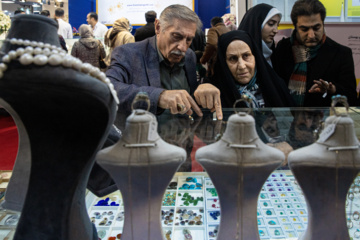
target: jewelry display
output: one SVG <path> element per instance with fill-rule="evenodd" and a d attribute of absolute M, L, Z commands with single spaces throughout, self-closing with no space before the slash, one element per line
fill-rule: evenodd
<path fill-rule="evenodd" d="M 220 220 L 220 227 L 217 234 L 217 239 L 260 239 L 257 218 L 257 200 L 264 184 L 271 173 L 274 170 L 284 161 L 285 157 L 282 152 L 263 143 L 257 134 L 255 127 L 255 122 L 253 117 L 243 112 L 239 112 L 229 117 L 226 130 L 220 140 L 210 145 L 200 148 L 196 153 L 196 159 L 206 170 L 216 188 L 220 203 L 220 211 L 213 211 L 209 212 L 210 219 L 215 220 Z M 267 210 L 266 215 L 274 215 L 273 211 Z M 250 101 L 251 106 L 251 99 L 247 98 L 241 101 Z M 277 237 L 277 232 L 273 234 Z M 236 106 L 237 102 L 233 105 Z"/>
<path fill-rule="evenodd" d="M 17 15 L 13 19 L 8 35 L 1 48 L 2 58 L 0 84 L 0 100 L 7 111 L 11 113 L 19 130 L 19 153 L 15 165 L 14 172 L 5 196 L 5 204 L 16 206 L 22 211 L 13 240 L 35 239 L 82 240 L 98 240 L 97 232 L 87 213 L 85 200 L 86 188 L 90 172 L 95 161 L 95 154 L 102 147 L 115 118 L 117 104 L 110 85 L 103 82 L 93 77 L 95 70 L 86 74 L 87 67 L 82 64 L 66 65 L 68 57 L 58 48 L 60 47 L 56 21 L 47 17 L 36 15 Z M 12 202 L 12 196 L 18 196 L 17 202 Z M 111 221 L 108 216 L 104 226 Z M 72 64 L 74 59 L 69 59 Z M 101 73 L 98 77 L 102 80 Z"/>
<path fill-rule="evenodd" d="M 203 173 L 193 172 L 195 173 L 177 173 L 171 181 L 173 183 L 178 183 L 178 188 L 166 191 L 163 197 L 165 199 L 170 193 L 174 193 L 173 205 L 169 206 L 164 199 L 161 209 L 161 219 L 163 231 L 163 237 L 166 239 L 170 238 L 175 240 L 184 239 L 182 232 L 184 228 L 190 229 L 193 239 L 204 239 L 214 240 L 218 235 L 219 225 L 222 217 L 222 213 L 219 205 L 213 206 L 214 201 L 217 205 L 219 202 L 217 194 L 213 194 L 207 189 L 215 189 L 211 179 Z M 293 176 L 283 172 L 275 171 L 268 177 L 257 201 L 257 222 L 259 233 L 262 239 L 292 239 L 297 237 L 305 230 L 308 223 L 307 210 L 305 200 L 300 193 L 295 187 Z M 106 235 L 102 240 L 113 239 L 118 234 L 122 233 L 124 216 L 124 207 L 120 192 L 117 191 L 112 194 L 104 197 L 95 198 L 91 192 L 87 197 L 87 201 L 91 202 L 88 212 L 91 217 L 96 215 L 100 219 L 94 219 L 96 228 L 106 230 Z M 187 192 L 191 195 L 199 192 L 204 199 L 202 206 L 201 202 L 196 206 L 180 206 L 184 203 L 183 197 Z M 200 190 L 193 189 L 185 190 L 180 188 L 184 182 L 188 181 L 195 178 L 197 182 L 203 184 L 204 188 Z M 110 226 L 100 226 L 99 224 L 104 217 L 111 218 L 108 214 L 109 211 L 113 211 L 115 218 Z M 116 198 L 117 207 L 111 206 L 99 206 L 98 203 L 109 198 L 114 202 Z M 274 191 L 269 191 L 271 187 L 281 183 Z M 117 220 L 118 215 L 123 217 Z M 267 216 L 266 212 L 272 214 Z M 165 234 L 171 232 L 170 236 Z"/>
<path fill-rule="evenodd" d="M 71 68 L 89 75 L 105 83 L 109 88 L 116 103 L 119 104 L 119 101 L 116 90 L 115 90 L 113 85 L 103 72 L 101 72 L 99 68 L 95 67 L 88 63 L 84 63 L 79 59 L 67 54 L 65 50 L 60 47 L 46 43 L 20 39 L 13 38 L 9 39 L 5 39 L 4 42 L 8 42 L 13 45 L 24 46 L 10 51 L 2 57 L 2 63 L 0 63 L 0 79 L 4 76 L 4 72 L 8 69 L 8 65 L 13 61 L 19 61 L 23 65 L 27 65 L 34 64 L 40 66 L 48 64 L 52 66 L 62 66 L 66 68 Z"/>
<path fill-rule="evenodd" d="M 352 228 L 354 224 L 351 219 L 358 221 L 360 216 L 358 212 L 355 212 L 346 219 L 345 211 L 346 203 L 346 196 L 351 205 L 354 199 L 354 191 L 350 187 L 357 175 L 360 169 L 360 153 L 359 142 L 355 134 L 353 121 L 348 114 L 348 105 L 346 101 L 346 97 L 340 96 L 333 96 L 332 108 L 335 115 L 328 117 L 325 122 L 325 127 L 316 142 L 308 146 L 291 152 L 288 157 L 289 165 L 296 179 L 304 194 L 307 203 L 309 216 L 309 223 L 305 232 L 299 238 L 299 240 L 332 239 L 350 239 L 348 229 Z M 335 107 L 338 103 L 343 104 L 346 109 L 345 113 L 339 113 Z M 321 220 L 322 224 L 318 224 Z"/>
<path fill-rule="evenodd" d="M 163 239 L 163 233 L 161 227 L 161 202 L 167 206 L 175 206 L 175 197 L 174 193 L 167 193 L 163 201 L 162 198 L 176 171 L 185 160 L 186 154 L 184 149 L 168 144 L 161 139 L 157 132 L 157 124 L 156 117 L 147 111 L 138 109 L 134 109 L 132 113 L 127 119 L 126 126 L 121 139 L 114 145 L 99 152 L 96 159 L 99 165 L 103 167 L 112 176 L 123 196 L 125 217 L 122 238 L 124 240 L 131 239 L 154 240 Z M 144 93 L 139 93 L 132 104 L 133 109 L 135 105 L 144 103 L 150 105 Z M 168 223 L 172 220 L 169 214 Z"/>

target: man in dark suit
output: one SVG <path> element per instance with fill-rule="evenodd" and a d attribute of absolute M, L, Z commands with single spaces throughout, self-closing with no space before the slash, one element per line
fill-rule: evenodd
<path fill-rule="evenodd" d="M 186 114 L 190 115 L 195 111 L 197 115 L 202 116 L 202 112 L 198 105 L 216 111 L 218 119 L 222 119 L 222 113 L 220 99 L 220 92 L 217 88 L 210 84 L 204 84 L 198 85 L 196 78 L 196 58 L 194 53 L 189 47 L 195 35 L 196 29 L 200 29 L 202 24 L 196 13 L 182 5 L 171 5 L 162 12 L 160 18 L 155 20 L 155 28 L 156 36 L 152 37 L 140 42 L 132 43 L 123 45 L 115 49 L 112 53 L 111 64 L 106 74 L 114 85 L 120 100 L 119 108 L 118 112 L 129 112 L 131 109 L 132 102 L 138 92 L 146 92 L 150 99 L 149 111 L 156 114 L 161 112 L 168 108 L 172 114 Z"/>
<path fill-rule="evenodd" d="M 145 17 L 147 24 L 144 26 L 137 29 L 134 35 L 135 39 L 136 42 L 141 41 L 147 38 L 151 37 L 155 35 L 155 27 L 154 23 L 157 16 L 156 12 L 154 11 L 149 11 L 145 13 Z"/>
<path fill-rule="evenodd" d="M 354 64 L 351 49 L 335 42 L 326 35 L 324 29 L 324 21 L 326 14 L 326 9 L 320 1 L 316 0 L 297 0 L 292 8 L 291 17 L 295 29 L 290 38 L 284 39 L 279 42 L 275 51 L 272 56 L 272 61 L 274 69 L 285 81 L 298 106 L 315 107 L 329 107 L 331 104 L 331 96 L 338 94 L 347 96 L 349 105 L 356 105 L 356 82 L 354 70 Z"/>

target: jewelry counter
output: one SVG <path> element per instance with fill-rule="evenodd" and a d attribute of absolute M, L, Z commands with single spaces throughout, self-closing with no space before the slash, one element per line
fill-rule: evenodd
<path fill-rule="evenodd" d="M 157 117 L 158 123 L 158 132 L 162 139 L 168 143 L 179 146 L 185 149 L 187 153 L 187 159 L 172 179 L 164 194 L 161 206 L 161 224 L 163 231 L 163 239 L 172 240 L 192 239 L 197 240 L 216 240 L 218 234 L 222 217 L 218 192 L 209 176 L 195 159 L 195 151 L 204 146 L 212 144 L 222 137 L 226 128 L 228 119 L 234 112 L 229 109 L 224 109 L 224 121 L 217 121 L 210 112 L 204 112 L 204 118 L 190 118 L 186 116 L 174 116 L 166 113 Z M 270 174 L 262 188 L 257 200 L 257 225 L 260 239 L 298 239 L 308 226 L 308 207 L 303 192 L 285 161 L 279 168 Z M 325 119 L 334 114 L 330 108 L 316 108 L 300 109 L 277 108 L 255 110 L 249 114 L 254 117 L 257 134 L 263 142 L 270 146 L 280 149 L 286 156 L 292 151 L 312 144 L 317 140 L 324 126 Z M 123 199 L 119 190 L 105 196 L 97 196 L 88 190 L 85 198 L 86 206 L 90 220 L 96 226 L 98 238 L 104 240 L 114 240 L 121 239 L 125 219 Z M 360 239 L 360 176 L 357 176 L 351 186 L 347 196 L 344 212 L 346 215 L 348 231 L 351 239 Z M 0 209 L 0 239 L 12 240 L 20 213 L 2 209 Z M 349 115 L 354 122 L 354 126 L 356 137 L 360 138 L 360 108 L 349 108 Z M 337 108 L 337 112 L 345 112 L 344 108 Z M 330 212 L 328 217 L 334 217 Z M 238 239 L 242 239 L 240 235 Z"/>

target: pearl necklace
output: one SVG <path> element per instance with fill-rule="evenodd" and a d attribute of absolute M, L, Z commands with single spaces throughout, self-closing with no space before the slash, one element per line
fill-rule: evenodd
<path fill-rule="evenodd" d="M 114 86 L 106 76 L 105 73 L 101 72 L 99 68 L 95 67 L 88 63 L 84 63 L 79 59 L 67 54 L 66 51 L 59 47 L 46 43 L 13 38 L 11 39 L 5 39 L 4 42 L 9 42 L 14 45 L 21 45 L 26 47 L 24 48 L 20 47 L 15 50 L 12 50 L 2 57 L 2 63 L 0 63 L 0 80 L 4 75 L 4 73 L 8 68 L 6 64 L 10 63 L 13 60 L 18 60 L 23 65 L 27 65 L 34 64 L 40 66 L 48 64 L 52 66 L 57 66 L 61 65 L 67 68 L 71 68 L 89 75 L 103 82 L 108 86 L 113 97 L 117 104 L 119 104 L 119 100 Z"/>

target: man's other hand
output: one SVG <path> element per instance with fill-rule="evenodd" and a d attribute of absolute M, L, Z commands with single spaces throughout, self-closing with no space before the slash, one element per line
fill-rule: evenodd
<path fill-rule="evenodd" d="M 213 112 L 214 111 L 216 111 L 216 115 L 218 120 L 222 120 L 223 116 L 220 97 L 220 90 L 211 84 L 207 83 L 203 84 L 200 84 L 194 93 L 195 98 L 197 103 L 203 107 L 209 109 Z"/>

